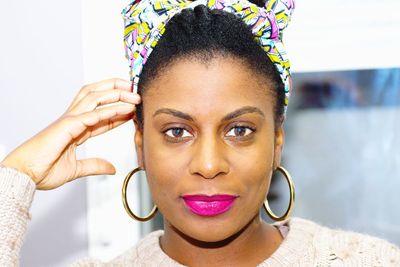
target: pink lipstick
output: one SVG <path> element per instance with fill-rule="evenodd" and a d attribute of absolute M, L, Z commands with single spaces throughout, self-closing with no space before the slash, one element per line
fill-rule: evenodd
<path fill-rule="evenodd" d="M 204 195 L 185 195 L 181 198 L 183 198 L 185 204 L 189 209 L 189 210 L 198 215 L 203 216 L 215 216 L 226 212 L 233 206 L 235 199 L 236 201 L 237 196 L 231 195 L 214 195 L 210 196 Z"/>

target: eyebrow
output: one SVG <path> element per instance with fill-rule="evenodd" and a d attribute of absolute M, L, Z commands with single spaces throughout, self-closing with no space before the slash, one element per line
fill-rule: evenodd
<path fill-rule="evenodd" d="M 247 106 L 240 108 L 226 115 L 222 118 L 222 121 L 226 121 L 231 120 L 245 114 L 252 113 L 257 113 L 264 117 L 265 117 L 264 113 L 258 108 L 256 107 L 250 106 Z M 154 117 L 160 114 L 167 114 L 186 120 L 190 121 L 194 121 L 194 120 L 190 115 L 180 111 L 174 109 L 168 108 L 161 108 L 156 111 L 153 115 L 153 117 Z"/>

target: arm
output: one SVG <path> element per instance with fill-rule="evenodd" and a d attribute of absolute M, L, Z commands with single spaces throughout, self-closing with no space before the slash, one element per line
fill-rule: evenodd
<path fill-rule="evenodd" d="M 19 253 L 22 245 L 26 230 L 28 221 L 30 217 L 29 211 L 36 187 L 34 182 L 29 176 L 14 169 L 0 166 L 0 252 L 0 266 L 19 266 Z"/>
<path fill-rule="evenodd" d="M 83 87 L 75 98 L 66 112 L 58 119 L 46 128 L 8 154 L 0 164 L 0 193 L 0 266 L 19 266 L 19 253 L 30 216 L 29 211 L 35 190 L 50 190 L 59 187 L 80 177 L 102 174 L 115 174 L 115 167 L 109 162 L 100 158 L 76 159 L 76 149 L 88 139 L 106 132 L 132 119 L 136 104 L 140 103 L 140 96 L 130 92 L 131 83 L 120 79 L 111 79 L 88 85 Z"/>

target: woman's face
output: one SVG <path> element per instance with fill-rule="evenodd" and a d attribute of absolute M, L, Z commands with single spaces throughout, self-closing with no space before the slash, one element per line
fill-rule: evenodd
<path fill-rule="evenodd" d="M 280 154 L 284 138 L 281 126 L 275 133 L 274 122 L 274 101 L 268 89 L 268 84 L 239 60 L 232 57 L 217 57 L 206 63 L 193 59 L 181 59 L 174 62 L 168 69 L 148 84 L 146 92 L 142 97 L 144 124 L 143 129 L 136 132 L 135 140 L 139 165 L 145 168 L 153 199 L 169 225 L 190 237 L 200 241 L 213 242 L 223 240 L 240 231 L 257 215 L 268 191 L 273 168 L 280 164 Z M 203 196 L 230 195 L 212 198 L 210 202 L 204 202 Z"/>

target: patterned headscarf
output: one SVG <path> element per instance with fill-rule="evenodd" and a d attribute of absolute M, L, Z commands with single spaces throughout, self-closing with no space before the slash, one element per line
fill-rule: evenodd
<path fill-rule="evenodd" d="M 193 1 L 187 0 L 135 0 L 122 11 L 125 25 L 124 39 L 126 55 L 130 65 L 130 74 L 132 82 L 133 91 L 137 93 L 137 86 L 143 67 L 152 51 L 164 33 L 166 24 L 175 15 L 188 8 L 192 9 L 196 6 L 200 5 L 204 5 L 211 9 L 219 9 L 235 15 L 238 17 L 250 27 L 254 36 L 258 41 L 276 67 L 284 84 L 285 96 L 285 112 L 286 110 L 292 86 L 290 72 L 290 63 L 287 57 L 282 40 L 282 32 L 287 26 L 290 20 L 294 7 L 294 0 L 267 0 L 264 7 L 260 7 L 246 0 L 197 0 Z"/>

